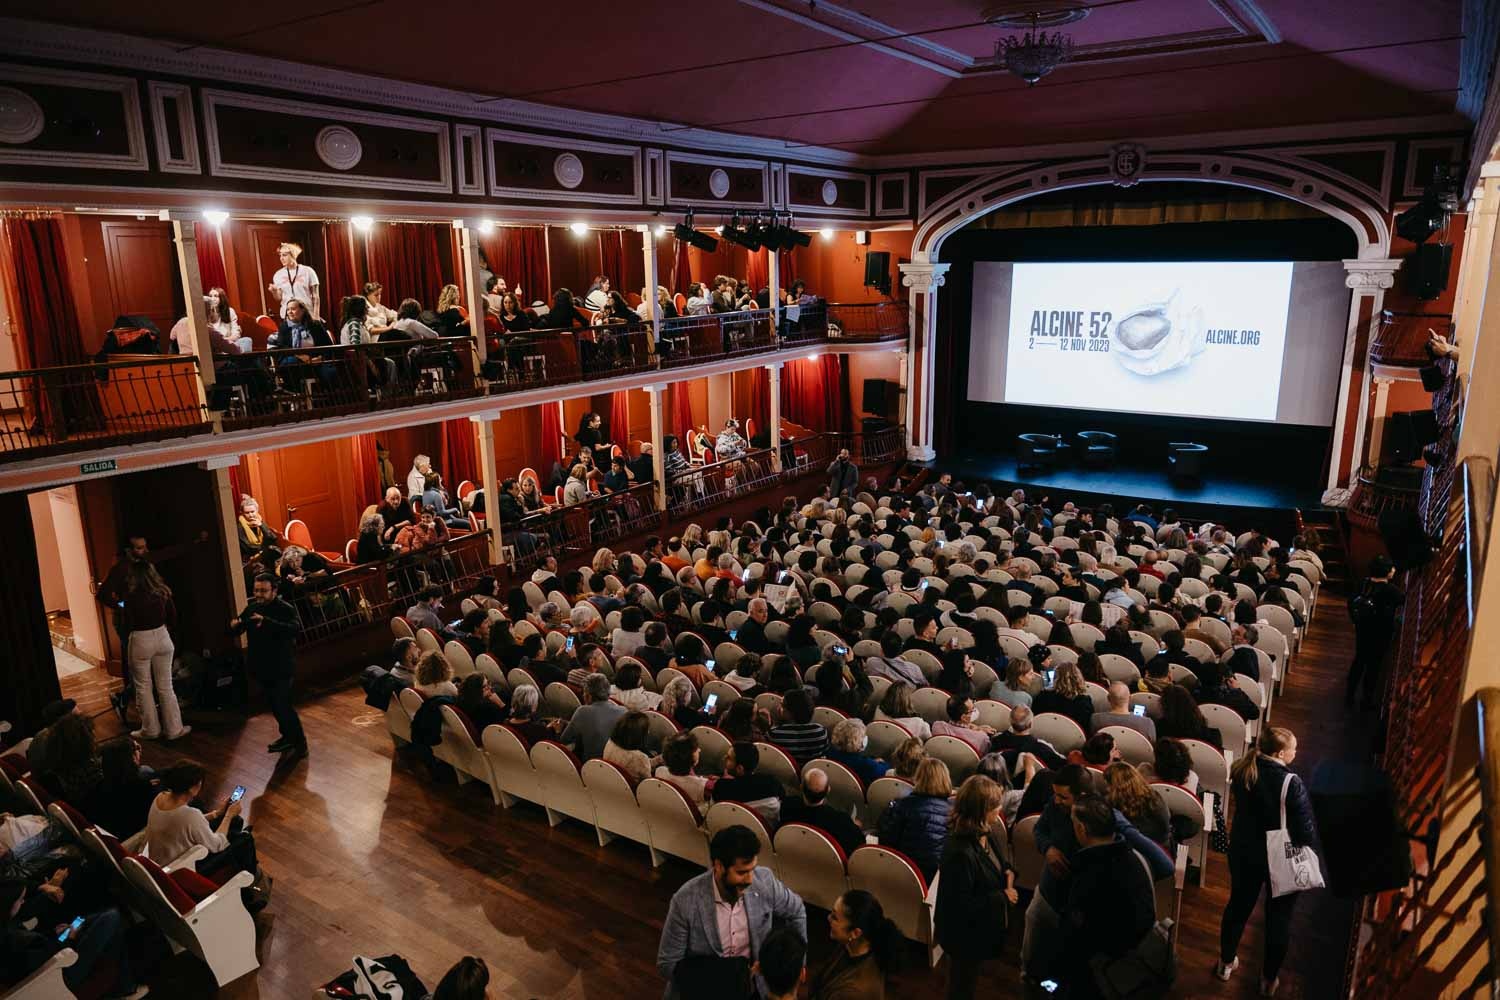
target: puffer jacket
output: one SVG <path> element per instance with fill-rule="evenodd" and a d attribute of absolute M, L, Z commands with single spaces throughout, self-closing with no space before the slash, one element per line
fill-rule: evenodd
<path fill-rule="evenodd" d="M 930 882 L 939 868 L 948 832 L 950 801 L 944 797 L 914 793 L 893 802 L 879 819 L 878 832 L 881 844 L 899 851 L 911 858 Z"/>

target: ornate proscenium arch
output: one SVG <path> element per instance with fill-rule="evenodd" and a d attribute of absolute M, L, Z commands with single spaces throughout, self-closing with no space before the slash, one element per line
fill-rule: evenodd
<path fill-rule="evenodd" d="M 1149 152 L 1137 144 L 1122 144 L 1105 151 L 1069 159 L 1012 163 L 990 169 L 932 171 L 919 178 L 921 212 L 910 264 L 902 264 L 903 282 L 911 291 L 911 336 L 906 359 L 908 455 L 915 459 L 933 459 L 934 391 L 937 290 L 949 265 L 938 262 L 945 238 L 987 213 L 1045 192 L 1107 184 L 1130 186 L 1140 182 L 1183 181 L 1231 185 L 1270 193 L 1314 208 L 1347 224 L 1357 238 L 1357 257 L 1344 261 L 1347 285 L 1352 291 L 1333 432 L 1335 447 L 1327 478 L 1329 488 L 1347 482 L 1364 458 L 1366 425 L 1371 415 L 1362 389 L 1369 377 L 1368 360 L 1357 366 L 1360 333 L 1379 315 L 1384 296 L 1401 261 L 1389 259 L 1392 166 L 1396 143 L 1389 141 L 1344 146 L 1295 146 L 1226 151 Z M 1376 168 L 1359 178 L 1338 168 L 1352 158 L 1374 159 Z M 929 181 L 937 193 L 928 201 Z M 1344 430 L 1353 423 L 1352 439 Z"/>
<path fill-rule="evenodd" d="M 1157 181 L 1218 183 L 1263 191 L 1310 206 L 1346 223 L 1357 237 L 1359 260 L 1386 259 L 1390 246 L 1389 209 L 1382 194 L 1368 184 L 1291 152 L 1200 152 L 1147 154 L 1138 146 L 1118 146 L 1108 151 L 1076 159 L 1010 164 L 980 175 L 925 207 L 913 244 L 913 262 L 935 262 L 945 239 L 980 216 L 1044 192 L 1105 184 L 1129 185 Z"/>

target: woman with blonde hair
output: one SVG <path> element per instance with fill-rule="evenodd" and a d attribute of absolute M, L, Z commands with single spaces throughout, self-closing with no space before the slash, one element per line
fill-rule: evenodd
<path fill-rule="evenodd" d="M 450 663 L 441 651 L 433 650 L 421 656 L 417 664 L 415 689 L 425 698 L 440 696 L 447 696 L 457 699 L 458 689 L 452 679 L 453 675 Z"/>
<path fill-rule="evenodd" d="M 1054 677 L 1052 685 L 1033 696 L 1031 708 L 1034 714 L 1051 713 L 1062 714 L 1073 720 L 1087 733 L 1090 729 L 1093 712 L 1093 703 L 1081 673 L 1075 663 L 1062 663 L 1053 671 Z"/>
<path fill-rule="evenodd" d="M 927 759 L 923 740 L 913 737 L 898 745 L 890 755 L 890 760 L 895 776 L 909 780 L 913 779 L 923 760 Z"/>
<path fill-rule="evenodd" d="M 587 470 L 582 463 L 577 463 L 572 466 L 569 477 L 564 487 L 562 503 L 567 506 L 581 503 L 588 499 Z"/>
<path fill-rule="evenodd" d="M 449 283 L 445 285 L 441 290 L 435 310 L 437 322 L 434 328 L 441 337 L 466 337 L 470 335 L 470 323 L 460 305 L 460 294 L 457 285 Z"/>
<path fill-rule="evenodd" d="M 134 738 L 175 740 L 191 731 L 191 727 L 183 725 L 178 701 L 173 688 L 172 671 L 175 649 L 169 630 L 176 626 L 177 614 L 171 590 L 151 562 L 141 559 L 128 562 L 125 594 L 121 615 L 127 634 L 125 645 L 141 728 L 131 733 Z"/>
<path fill-rule="evenodd" d="M 1170 851 L 1171 829 L 1171 815 L 1167 803 L 1160 793 L 1150 787 L 1134 765 L 1118 761 L 1107 766 L 1103 772 L 1106 786 L 1106 797 L 1112 806 L 1120 811 L 1141 833 Z"/>
<path fill-rule="evenodd" d="M 938 871 L 948 834 L 953 790 L 949 769 L 945 763 L 935 758 L 924 758 L 918 765 L 914 776 L 912 793 L 894 801 L 878 819 L 879 842 L 900 851 L 916 862 L 924 877 L 930 881 Z"/>
<path fill-rule="evenodd" d="M 874 719 L 895 722 L 920 741 L 924 741 L 931 736 L 930 724 L 916 712 L 912 704 L 911 693 L 913 689 L 909 684 L 898 682 L 890 685 L 875 712 Z"/>
<path fill-rule="evenodd" d="M 277 532 L 264 522 L 258 502 L 252 495 L 242 494 L 240 498 L 240 514 L 238 518 L 238 535 L 242 557 L 247 561 L 258 558 L 266 562 L 274 562 L 280 556 L 279 547 L 280 537 Z"/>
<path fill-rule="evenodd" d="M 952 1000 L 974 997 L 982 963 L 1002 953 L 1009 908 L 1018 902 L 1014 870 L 1007 860 L 1008 851 L 1001 817 L 1003 798 L 1001 787 L 985 776 L 973 775 L 959 788 L 950 815 L 948 840 L 942 857 L 935 913 L 936 938 L 951 959 L 947 996 Z"/>
<path fill-rule="evenodd" d="M 279 245 L 277 252 L 280 266 L 274 274 L 268 289 L 278 302 L 280 318 L 286 319 L 289 305 L 293 300 L 303 302 L 312 318 L 321 318 L 319 281 L 316 272 L 310 267 L 298 262 L 303 250 L 297 243 L 285 242 Z"/>
<path fill-rule="evenodd" d="M 1239 964 L 1235 952 L 1248 920 L 1264 890 L 1265 897 L 1265 952 L 1260 983 L 1260 996 L 1275 996 L 1279 973 L 1289 942 L 1292 914 L 1299 892 L 1274 897 L 1270 890 L 1265 833 L 1286 826 L 1292 845 L 1319 850 L 1320 844 L 1310 799 L 1301 778 L 1289 770 L 1297 754 L 1297 736 L 1283 727 L 1265 727 L 1260 734 L 1255 751 L 1235 762 L 1231 774 L 1231 791 L 1234 801 L 1229 857 L 1231 892 L 1221 921 L 1220 956 L 1214 970 L 1217 978 L 1227 982 Z"/>

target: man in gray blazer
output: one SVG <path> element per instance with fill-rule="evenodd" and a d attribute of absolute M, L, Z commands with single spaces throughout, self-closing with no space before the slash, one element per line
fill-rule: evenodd
<path fill-rule="evenodd" d="M 711 870 L 686 882 L 672 897 L 659 945 L 657 967 L 668 982 L 665 996 L 671 998 L 680 996 L 673 981 L 674 973 L 685 958 L 745 958 L 749 964 L 757 960 L 761 946 L 776 922 L 790 926 L 806 942 L 806 916 L 802 898 L 782 884 L 770 870 L 756 867 L 761 846 L 759 837 L 746 826 L 730 826 L 715 834 L 710 845 Z M 767 994 L 763 984 L 757 983 L 761 995 Z"/>
<path fill-rule="evenodd" d="M 628 711 L 625 707 L 610 700 L 610 681 L 602 672 L 588 675 L 584 690 L 585 704 L 576 709 L 561 737 L 561 742 L 573 748 L 583 762 L 601 757 L 615 725 Z"/>

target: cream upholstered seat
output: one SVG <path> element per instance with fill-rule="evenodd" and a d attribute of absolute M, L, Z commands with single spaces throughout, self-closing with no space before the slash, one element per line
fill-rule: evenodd
<path fill-rule="evenodd" d="M 912 734 L 897 722 L 880 719 L 867 724 L 866 735 L 868 739 L 868 752 L 873 756 L 883 759 L 889 759 L 889 755 L 899 746 L 912 738 Z"/>
<path fill-rule="evenodd" d="M 756 741 L 755 745 L 759 753 L 759 762 L 755 772 L 768 774 L 780 781 L 787 790 L 795 789 L 799 784 L 799 771 L 792 757 L 779 747 L 774 744 Z"/>
<path fill-rule="evenodd" d="M 773 839 L 765 822 L 755 811 L 740 803 L 726 801 L 714 803 L 707 811 L 704 824 L 707 837 L 711 840 L 716 833 L 731 826 L 745 826 L 756 834 L 761 843 L 760 863 L 775 871 Z"/>
<path fill-rule="evenodd" d="M 543 698 L 543 715 L 565 719 L 570 719 L 575 711 L 581 706 L 581 701 L 576 691 L 568 684 L 561 682 L 552 682 L 547 685 Z"/>
<path fill-rule="evenodd" d="M 1118 654 L 1110 653 L 1104 653 L 1099 656 L 1101 668 L 1105 675 L 1112 681 L 1118 681 L 1133 687 L 1140 679 L 1139 669 L 1127 658 Z"/>
<path fill-rule="evenodd" d="M 1104 640 L 1104 636 L 1100 629 L 1093 625 L 1085 622 L 1074 622 L 1069 627 L 1075 644 L 1081 651 L 1092 651 L 1097 643 Z"/>
<path fill-rule="evenodd" d="M 1198 776 L 1200 789 L 1214 792 L 1222 802 L 1228 803 L 1230 772 L 1235 756 L 1234 749 L 1222 751 L 1208 743 L 1194 739 L 1179 740 L 1188 751 L 1192 764 L 1192 769 Z"/>
<path fill-rule="evenodd" d="M 852 816 L 862 815 L 866 804 L 864 784 L 852 770 L 840 763 L 827 758 L 818 757 L 807 762 L 800 771 L 804 777 L 810 769 L 821 769 L 828 777 L 827 804 Z"/>
<path fill-rule="evenodd" d="M 978 723 L 992 727 L 998 732 L 1003 732 L 1010 729 L 1011 717 L 1011 708 L 1005 703 L 989 699 L 982 699 L 975 702 L 975 707 Z"/>
<path fill-rule="evenodd" d="M 594 811 L 596 831 L 600 845 L 604 846 L 617 835 L 650 847 L 650 837 L 645 817 L 635 797 L 635 790 L 627 773 L 617 765 L 601 759 L 594 759 L 585 763 L 581 771 L 581 780 L 589 796 Z"/>
<path fill-rule="evenodd" d="M 948 768 L 952 783 L 955 788 L 976 771 L 979 763 L 979 755 L 971 745 L 960 739 L 950 736 L 934 736 L 925 743 L 926 756 L 942 761 Z"/>
<path fill-rule="evenodd" d="M 930 687 L 918 689 L 911 694 L 912 709 L 922 718 L 929 723 L 946 720 L 949 693 L 939 688 Z"/>
<path fill-rule="evenodd" d="M 452 668 L 455 681 L 459 680 L 475 672 L 474 661 L 466 646 L 456 640 L 450 640 L 443 648 L 444 655 Z"/>
<path fill-rule="evenodd" d="M 889 773 L 873 781 L 866 790 L 866 829 L 872 829 L 886 809 L 891 803 L 910 794 L 913 790 L 912 782 Z"/>
<path fill-rule="evenodd" d="M 848 888 L 846 858 L 841 847 L 830 835 L 819 829 L 802 823 L 785 823 L 777 831 L 774 838 L 777 872 L 782 882 L 813 906 L 831 910 L 837 900 Z"/>
<path fill-rule="evenodd" d="M 482 737 L 475 730 L 471 721 L 456 706 L 444 704 L 440 709 L 443 721 L 441 742 L 434 749 L 435 756 L 452 766 L 461 785 L 471 780 L 479 780 L 494 790 L 493 776 L 489 761 L 483 750 Z"/>
<path fill-rule="evenodd" d="M 32 973 L 9 989 L 5 995 L 6 1000 L 71 1000 L 75 995 L 67 986 L 63 976 L 64 970 L 74 965 L 79 957 L 72 948 L 64 948 L 51 956 Z"/>
<path fill-rule="evenodd" d="M 1012 861 L 1016 870 L 1015 884 L 1019 888 L 1034 889 L 1038 886 L 1044 865 L 1043 857 L 1036 847 L 1035 827 L 1040 817 L 1036 814 L 1019 818 L 1011 829 L 1010 837 Z"/>
<path fill-rule="evenodd" d="M 731 748 L 731 741 L 725 733 L 714 726 L 700 725 L 690 730 L 700 751 L 700 758 L 697 770 L 703 774 L 717 774 L 722 771 L 725 758 Z"/>
<path fill-rule="evenodd" d="M 880 901 L 887 917 L 893 921 L 905 937 L 923 944 L 927 948 L 929 967 L 935 966 L 942 952 L 935 942 L 933 912 L 936 896 L 914 861 L 900 852 L 884 846 L 869 845 L 856 849 L 846 860 L 850 888 L 868 891 Z"/>
<path fill-rule="evenodd" d="M 1092 681 L 1086 681 L 1085 684 L 1095 712 L 1108 712 L 1108 692 L 1104 687 Z"/>
<path fill-rule="evenodd" d="M 1097 732 L 1107 733 L 1114 739 L 1116 748 L 1126 762 L 1136 766 L 1154 761 L 1154 749 L 1150 740 L 1135 730 L 1125 726 L 1112 725 L 1103 727 Z"/>
<path fill-rule="evenodd" d="M 531 746 L 530 756 L 541 790 L 543 803 L 550 826 L 558 826 L 564 817 L 571 817 L 593 826 L 597 826 L 592 799 L 583 784 L 579 760 L 567 747 L 553 740 L 542 740 Z"/>
<path fill-rule="evenodd" d="M 1249 727 L 1243 718 L 1231 708 L 1219 704 L 1206 703 L 1199 706 L 1205 720 L 1210 727 L 1219 731 L 1222 745 L 1229 750 L 1235 750 L 1242 756 L 1249 747 Z"/>
<path fill-rule="evenodd" d="M 175 952 L 191 951 L 209 967 L 217 984 L 222 987 L 258 968 L 255 923 L 243 903 L 240 891 L 254 883 L 254 875 L 246 871 L 238 872 L 205 899 L 195 902 L 171 880 L 170 875 L 149 859 L 130 854 L 120 863 L 125 876 L 134 888 L 146 915 L 165 935 Z"/>
<path fill-rule="evenodd" d="M 491 769 L 492 791 L 497 802 L 509 809 L 519 798 L 542 806 L 543 797 L 539 781 L 527 748 L 519 736 L 505 726 L 492 724 L 482 733 L 482 745 Z"/>
<path fill-rule="evenodd" d="M 1082 728 L 1072 719 L 1058 713 L 1044 712 L 1034 716 L 1032 731 L 1033 735 L 1048 742 L 1060 753 L 1065 754 L 1076 749 L 1081 749 L 1086 741 L 1086 737 Z"/>
<path fill-rule="evenodd" d="M 1209 840 L 1212 833 L 1214 820 L 1213 805 L 1216 797 L 1212 791 L 1204 791 L 1202 801 L 1182 786 L 1163 782 L 1153 782 L 1150 787 L 1163 797 L 1172 816 L 1185 816 L 1198 826 L 1200 831 L 1187 845 L 1189 849 L 1189 863 L 1198 866 L 1198 885 L 1206 885 L 1206 871 L 1209 855 Z"/>
<path fill-rule="evenodd" d="M 636 791 L 636 797 L 648 828 L 653 866 L 659 867 L 667 855 L 679 857 L 705 868 L 709 867 L 708 842 L 701 826 L 701 819 L 695 806 L 677 786 L 654 777 L 641 782 Z"/>

